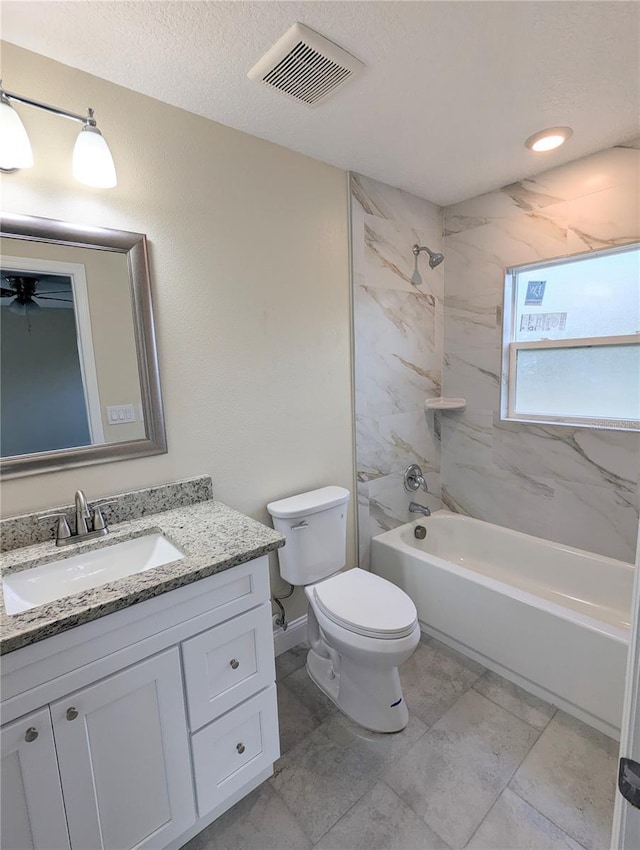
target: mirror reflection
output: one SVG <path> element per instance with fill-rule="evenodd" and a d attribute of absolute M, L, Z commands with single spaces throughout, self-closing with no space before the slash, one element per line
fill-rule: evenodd
<path fill-rule="evenodd" d="M 104 251 L 3 238 L 0 301 L 1 366 L 2 405 L 0 412 L 0 455 L 4 457 L 144 438 L 144 431 L 126 255 Z"/>
<path fill-rule="evenodd" d="M 166 448 L 151 305 L 145 236 L 139 234 L 95 228 L 84 228 L 44 219 L 4 216 L 0 244 L 0 460 L 4 475 L 29 474 L 47 469 L 164 452 Z"/>

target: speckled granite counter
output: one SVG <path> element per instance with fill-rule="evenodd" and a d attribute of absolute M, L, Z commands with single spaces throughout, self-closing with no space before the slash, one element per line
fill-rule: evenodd
<path fill-rule="evenodd" d="M 182 560 L 146 571 L 12 616 L 6 614 L 3 594 L 0 615 L 0 654 L 5 654 L 119 610 L 261 556 L 284 545 L 284 538 L 272 529 L 216 501 L 209 500 L 113 525 L 109 536 L 100 540 L 57 548 L 53 541 L 12 550 L 0 556 L 0 568 L 2 575 L 119 542 L 154 531 L 160 531 L 186 555 Z"/>

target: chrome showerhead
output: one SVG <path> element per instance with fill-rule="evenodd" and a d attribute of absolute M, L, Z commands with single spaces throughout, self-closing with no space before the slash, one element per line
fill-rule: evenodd
<path fill-rule="evenodd" d="M 416 256 L 416 262 L 414 274 L 412 278 L 412 283 L 417 286 L 421 281 L 419 273 L 417 269 L 417 258 L 421 252 L 426 252 L 429 257 L 429 265 L 432 270 L 442 263 L 444 259 L 444 255 L 441 253 L 434 252 L 426 246 L 420 246 L 416 244 L 412 248 L 415 258 Z"/>

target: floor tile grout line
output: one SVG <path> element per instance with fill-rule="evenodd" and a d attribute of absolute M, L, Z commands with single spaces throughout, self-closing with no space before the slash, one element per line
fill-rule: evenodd
<path fill-rule="evenodd" d="M 485 814 L 480 822 L 468 840 L 465 844 L 465 847 L 471 839 L 486 817 L 489 812 L 494 806 L 506 788 L 508 788 L 513 778 L 522 765 L 525 760 L 542 737 L 543 732 L 530 725 L 520 718 L 510 712 L 502 706 L 495 703 L 477 691 L 475 692 L 480 696 L 486 698 L 488 702 L 490 702 L 497 707 L 505 711 L 515 718 L 519 720 L 532 730 L 538 733 L 537 738 L 534 740 L 529 748 L 517 764 L 498 793 L 495 799 L 491 804 L 490 808 Z M 427 730 L 424 732 L 422 737 L 429 731 L 450 711 L 454 708 L 457 704 L 470 690 L 474 690 L 473 684 L 463 692 L 447 711 L 445 711 L 437 721 Z M 403 798 L 399 793 L 398 796 L 414 811 L 415 811 L 408 801 Z M 423 820 L 429 827 L 429 828 L 437 832 L 424 816 Z M 442 838 L 438 832 L 437 834 Z M 420 816 L 419 813 L 415 812 Z"/>
<path fill-rule="evenodd" d="M 467 847 L 483 824 L 488 816 L 495 807 L 502 796 L 508 785 L 501 789 L 493 802 L 467 841 L 464 846 L 463 850 Z"/>
<path fill-rule="evenodd" d="M 518 771 L 532 750 L 536 745 L 542 736 L 542 732 L 539 732 L 538 736 L 534 742 L 531 745 L 520 761 L 518 763 L 506 781 L 493 802 L 468 840 L 463 847 L 466 847 L 487 817 L 490 812 L 494 807 L 506 789 L 508 788 L 512 791 L 514 790 L 510 788 L 510 783 L 515 775 Z M 531 724 L 525 724 L 531 727 L 533 730 L 534 728 L 529 725 Z M 481 697 L 485 695 L 480 694 Z M 520 717 L 516 719 L 521 719 Z"/>
<path fill-rule="evenodd" d="M 510 779 L 508 787 L 509 787 L 511 791 L 541 815 L 546 818 L 565 834 L 566 834 L 581 847 L 584 847 L 581 842 L 548 815 L 541 811 L 519 791 L 512 787 L 510 783 L 512 782 L 515 776 L 516 770 Z M 533 752 L 534 748 L 538 746 L 542 738 L 541 734 L 525 757 L 525 759 Z M 560 710 L 559 708 L 554 715 L 554 719 Z M 545 728 L 545 732 L 551 722 Z M 584 850 L 589 850 L 589 848 L 584 848 Z M 612 828 L 609 831 L 611 835 Z M 523 761 L 519 767 L 525 762 Z"/>
<path fill-rule="evenodd" d="M 550 703 L 546 703 L 554 708 L 553 713 L 546 723 L 544 727 L 540 729 L 527 721 L 503 705 L 497 702 L 489 696 L 477 690 L 475 686 L 478 680 L 470 687 L 477 693 L 504 710 L 512 716 L 520 720 L 536 731 L 541 735 L 544 732 L 551 721 L 555 716 L 559 708 Z M 523 688 L 520 689 L 527 693 L 531 693 Z"/>
<path fill-rule="evenodd" d="M 416 715 L 427 727 L 427 728 L 421 737 L 432 730 L 458 703 L 469 691 L 474 690 L 474 686 L 484 674 L 483 672 L 478 678 L 456 697 L 455 701 L 449 706 L 432 722 L 428 723 L 420 718 L 416 713 Z M 482 696 L 484 695 L 480 694 L 478 695 Z"/>
<path fill-rule="evenodd" d="M 582 843 L 565 829 L 558 824 L 553 818 L 541 811 L 530 801 L 515 789 L 509 785 L 508 787 L 511 792 L 528 805 L 536 812 L 555 826 L 561 832 L 577 844 L 583 850 L 587 850 Z"/>
<path fill-rule="evenodd" d="M 299 825 L 305 835 L 314 848 L 324 837 L 354 806 L 358 804 L 369 791 L 374 787 L 377 782 L 381 781 L 381 773 L 385 766 L 383 762 L 380 771 L 376 772 L 373 781 L 342 815 L 314 842 L 295 813 L 293 812 L 275 786 L 272 781 L 275 777 L 275 773 L 268 781 L 271 783 L 271 787 L 282 801 L 286 808 L 294 818 Z M 314 730 L 307 735 L 286 754 L 288 754 L 305 743 L 309 736 L 315 733 L 325 721 L 322 721 Z M 331 743 L 337 746 L 341 746 L 330 738 L 323 730 L 322 735 Z M 344 748 L 351 749 L 356 743 L 355 739 Z"/>
<path fill-rule="evenodd" d="M 362 795 L 329 827 L 316 842 L 312 842 L 313 847 L 316 847 L 318 843 L 323 840 L 330 831 L 340 823 L 349 812 L 362 801 L 362 800 L 375 786 L 381 780 L 377 777 L 372 785 L 366 789 Z"/>
<path fill-rule="evenodd" d="M 298 695 L 281 681 L 276 683 L 276 688 L 283 686 L 289 695 L 289 697 L 299 704 L 300 707 L 306 711 L 313 722 L 313 727 L 298 741 L 291 745 L 285 750 L 280 753 L 279 759 L 282 759 L 303 742 L 326 721 L 320 720 L 314 715 L 312 711 L 298 696 Z M 282 743 L 282 734 L 280 730 L 280 743 Z M 280 716 L 279 719 L 279 725 L 280 723 Z"/>
<path fill-rule="evenodd" d="M 272 782 L 274 775 L 268 780 L 272 790 L 278 798 L 286 810 L 292 817 L 303 833 L 308 839 L 313 848 L 317 842 L 314 842 L 307 832 L 298 816 L 291 809 L 284 798 Z"/>
<path fill-rule="evenodd" d="M 451 849 L 451 845 L 448 844 L 436 828 L 429 823 L 426 818 L 416 811 L 409 801 L 403 797 L 399 791 L 391 787 L 382 777 L 379 781 L 381 782 L 396 796 L 433 832 L 437 835 L 440 840 L 444 843 L 446 847 Z"/>

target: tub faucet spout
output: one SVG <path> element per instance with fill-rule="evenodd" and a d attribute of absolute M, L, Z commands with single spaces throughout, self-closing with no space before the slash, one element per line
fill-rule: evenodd
<path fill-rule="evenodd" d="M 421 505 L 413 501 L 409 504 L 409 512 L 414 513 L 421 514 L 427 517 L 431 516 L 431 512 L 429 507 Z"/>

